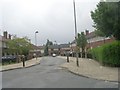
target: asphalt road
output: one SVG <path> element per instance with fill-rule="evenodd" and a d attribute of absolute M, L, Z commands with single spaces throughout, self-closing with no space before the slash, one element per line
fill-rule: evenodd
<path fill-rule="evenodd" d="M 39 65 L 28 68 L 12 70 L 3 72 L 2 75 L 2 88 L 117 88 L 118 86 L 118 84 L 114 82 L 107 82 L 99 80 L 91 79 L 92 78 L 87 78 L 76 75 L 73 74 L 66 70 L 59 67 L 59 65 L 60 65 L 65 62 L 65 60 L 55 57 L 43 57 L 42 61 L 41 59 L 41 64 Z"/>

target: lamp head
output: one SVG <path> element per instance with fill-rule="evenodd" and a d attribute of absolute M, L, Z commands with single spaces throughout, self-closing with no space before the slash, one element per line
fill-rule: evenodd
<path fill-rule="evenodd" d="M 38 31 L 34 32 L 37 33 L 38 33 Z"/>

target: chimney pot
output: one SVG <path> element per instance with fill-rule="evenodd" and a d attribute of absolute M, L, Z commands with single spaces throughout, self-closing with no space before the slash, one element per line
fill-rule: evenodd
<path fill-rule="evenodd" d="M 4 31 L 3 34 L 4 38 L 7 39 L 7 31 Z"/>
<path fill-rule="evenodd" d="M 11 34 L 9 34 L 9 39 L 11 39 Z"/>
<path fill-rule="evenodd" d="M 87 36 L 89 34 L 89 30 L 88 30 L 85 31 Z"/>

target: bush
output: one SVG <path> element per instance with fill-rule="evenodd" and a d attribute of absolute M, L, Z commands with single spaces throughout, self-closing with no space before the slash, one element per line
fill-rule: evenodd
<path fill-rule="evenodd" d="M 92 58 L 98 61 L 102 64 L 104 65 L 115 66 L 119 67 L 120 65 L 120 41 L 117 41 L 107 44 L 104 45 L 93 49 L 89 51 L 91 52 L 89 52 L 92 56 Z"/>

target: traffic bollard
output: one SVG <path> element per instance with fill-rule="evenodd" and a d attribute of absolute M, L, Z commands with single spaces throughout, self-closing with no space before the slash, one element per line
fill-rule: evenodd
<path fill-rule="evenodd" d="M 69 62 L 69 56 L 67 54 L 67 62 Z"/>

